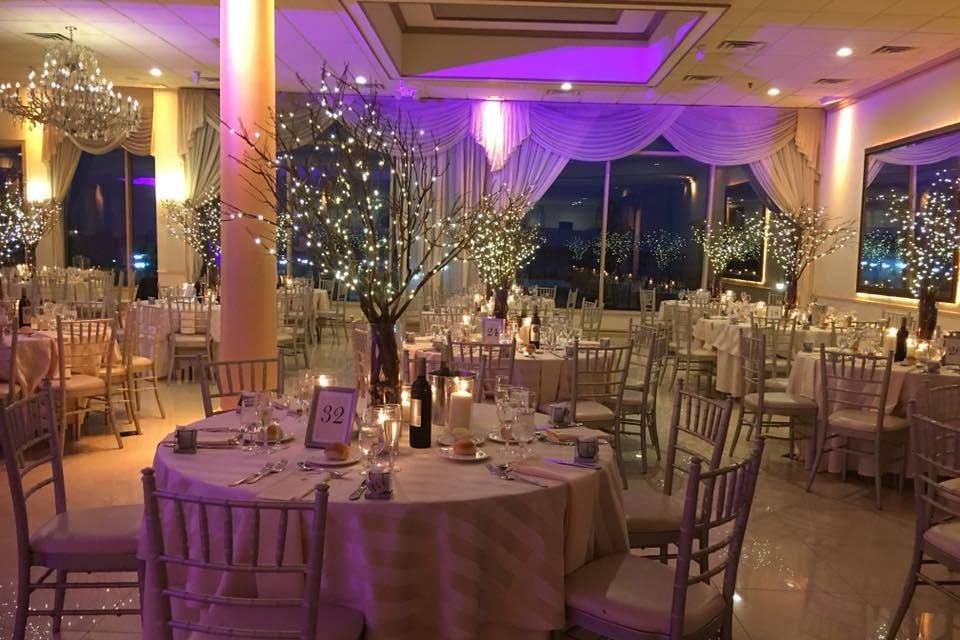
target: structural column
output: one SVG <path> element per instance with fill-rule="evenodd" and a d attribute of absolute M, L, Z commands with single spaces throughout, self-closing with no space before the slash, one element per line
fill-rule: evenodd
<path fill-rule="evenodd" d="M 276 339 L 276 258 L 264 248 L 274 246 L 275 226 L 269 223 L 276 220 L 275 207 L 265 204 L 262 197 L 250 187 L 250 183 L 259 184 L 257 177 L 244 169 L 233 157 L 243 157 L 247 146 L 229 130 L 243 126 L 252 134 L 268 128 L 270 113 L 275 104 L 275 55 L 274 0 L 225 0 L 220 2 L 220 112 L 221 122 L 220 151 L 221 199 L 225 207 L 255 216 L 262 215 L 265 221 L 247 217 L 221 222 L 221 338 L 219 360 L 228 360 L 275 357 L 277 352 Z M 267 136 L 260 136 L 270 157 L 275 153 Z"/>

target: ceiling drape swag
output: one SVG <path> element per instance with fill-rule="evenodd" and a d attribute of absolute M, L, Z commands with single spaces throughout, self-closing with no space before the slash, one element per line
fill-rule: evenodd
<path fill-rule="evenodd" d="M 797 211 L 805 207 L 813 207 L 815 202 L 816 170 L 810 167 L 805 156 L 799 149 L 797 144 L 793 140 L 772 155 L 750 164 L 750 169 L 765 193 L 781 211 Z"/>
<path fill-rule="evenodd" d="M 960 131 L 930 138 L 916 143 L 894 148 L 886 151 L 870 154 L 867 169 L 867 185 L 871 184 L 879 174 L 884 164 L 907 165 L 920 165 L 937 163 L 952 157 L 960 156 Z"/>

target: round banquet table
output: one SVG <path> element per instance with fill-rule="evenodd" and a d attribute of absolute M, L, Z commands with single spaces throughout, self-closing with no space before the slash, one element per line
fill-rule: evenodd
<path fill-rule="evenodd" d="M 749 321 L 741 321 L 732 325 L 728 316 L 718 318 L 701 318 L 697 320 L 692 333 L 693 337 L 703 343 L 705 347 L 715 349 L 717 353 L 717 370 L 715 384 L 716 391 L 726 393 L 738 398 L 743 396 L 742 363 L 740 347 L 740 336 L 748 332 L 751 326 Z M 834 334 L 829 330 L 813 327 L 807 329 L 798 328 L 795 333 L 793 348 L 795 354 L 801 349 L 804 342 L 812 342 L 815 348 L 821 345 L 832 346 L 834 342 Z"/>
<path fill-rule="evenodd" d="M 355 608 L 365 614 L 367 639 L 477 638 L 504 639 L 548 638 L 550 630 L 564 627 L 564 577 L 594 558 L 628 550 L 619 478 L 611 447 L 601 446 L 601 469 L 597 471 L 553 464 L 542 460 L 529 463 L 529 469 L 547 488 L 503 480 L 490 474 L 483 464 L 451 462 L 440 457 L 437 449 L 414 450 L 402 445 L 393 481 L 394 499 L 348 501 L 347 497 L 360 483 L 360 466 L 353 466 L 343 480 L 330 480 L 330 497 L 323 568 L 322 600 Z M 235 449 L 200 449 L 196 455 L 178 455 L 161 443 L 153 461 L 159 489 L 214 498 L 295 500 L 325 476 L 297 472 L 295 462 L 304 459 L 322 461 L 322 451 L 302 447 L 304 420 L 288 416 L 282 419 L 285 429 L 298 437 L 288 448 L 265 457 Z M 299 586 L 258 578 L 255 585 L 238 585 L 224 575 L 172 574 L 172 583 L 185 580 L 218 593 L 249 595 L 252 587 L 258 596 L 288 595 Z M 157 619 L 158 589 L 147 574 L 142 636 L 148 640 L 161 637 Z M 226 485 L 280 457 L 290 460 L 287 470 L 251 485 Z M 493 405 L 474 405 L 473 431 L 485 434 L 497 423 Z M 572 457 L 573 448 L 536 442 L 532 446 L 537 456 Z M 195 426 L 238 426 L 237 414 L 228 413 L 201 420 Z M 290 526 L 288 548 L 303 548 L 303 528 Z M 495 462 L 503 461 L 497 444 L 488 442 L 484 448 Z M 240 526 L 234 528 L 236 549 L 250 543 Z M 192 611 L 199 621 L 207 620 L 212 611 L 198 606 Z M 276 540 L 260 539 L 264 549 L 275 548 Z M 546 416 L 537 413 L 537 424 L 546 423 Z M 203 433 L 213 438 L 225 434 Z"/>
<path fill-rule="evenodd" d="M 514 363 L 513 384 L 531 389 L 537 392 L 539 406 L 558 401 L 570 399 L 570 377 L 572 373 L 572 360 L 565 357 L 561 351 L 550 352 L 546 350 L 533 356 L 526 355 L 518 345 Z M 432 364 L 438 364 L 440 360 L 440 353 L 432 348 L 432 338 L 420 338 L 414 342 L 405 344 L 404 348 L 410 352 L 411 358 L 423 356 Z"/>
<path fill-rule="evenodd" d="M 908 401 L 915 399 L 922 403 L 925 386 L 930 384 L 931 387 L 960 384 L 960 372 L 942 367 L 938 374 L 925 373 L 913 364 L 907 365 L 894 363 L 891 371 L 890 382 L 886 407 L 886 413 L 905 417 Z M 822 397 L 820 377 L 819 351 L 798 353 L 794 360 L 788 381 L 787 392 L 816 400 L 822 409 Z M 871 476 L 875 475 L 875 465 L 871 459 L 861 456 L 849 456 L 847 464 L 849 469 L 856 470 L 860 475 Z M 825 457 L 820 470 L 838 473 L 843 469 L 843 455 L 838 452 L 829 452 Z M 802 450 L 807 466 L 812 466 L 813 457 L 809 441 L 805 441 Z M 892 463 L 885 471 L 899 472 L 899 463 Z M 908 460 L 908 471 L 912 466 L 912 462 Z"/>
<path fill-rule="evenodd" d="M 17 374 L 26 393 L 32 393 L 37 389 L 44 378 L 51 378 L 58 375 L 57 369 L 59 365 L 56 336 L 37 331 L 29 335 L 25 334 L 18 335 L 17 348 Z M 11 337 L 5 335 L 0 346 L 0 380 L 6 381 L 10 367 L 11 347 Z"/>

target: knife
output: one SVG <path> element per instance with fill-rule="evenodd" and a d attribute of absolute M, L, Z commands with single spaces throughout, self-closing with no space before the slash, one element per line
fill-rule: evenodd
<path fill-rule="evenodd" d="M 359 500 L 365 492 L 368 480 L 364 479 L 353 493 L 350 493 L 349 500 L 354 501 Z"/>

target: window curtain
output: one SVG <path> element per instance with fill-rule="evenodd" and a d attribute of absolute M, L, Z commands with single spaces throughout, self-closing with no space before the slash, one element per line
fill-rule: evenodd
<path fill-rule="evenodd" d="M 960 131 L 938 136 L 915 143 L 872 154 L 868 157 L 867 176 L 867 184 L 870 185 L 880 173 L 884 163 L 900 165 L 916 165 L 933 164 L 955 156 L 960 156 Z"/>
<path fill-rule="evenodd" d="M 749 164 L 751 171 L 764 192 L 781 211 L 788 212 L 797 211 L 804 207 L 813 207 L 815 203 L 815 196 L 817 177 L 816 169 L 810 167 L 805 157 L 800 151 L 795 142 L 791 141 L 788 144 L 770 156 Z"/>
<path fill-rule="evenodd" d="M 187 88 L 178 90 L 178 154 L 186 157 L 193 137 L 205 124 L 218 130 L 220 125 L 219 110 L 219 96 L 217 92 L 212 90 Z"/>
<path fill-rule="evenodd" d="M 184 157 L 184 165 L 187 200 L 202 199 L 212 192 L 218 192 L 220 185 L 220 143 L 219 128 L 205 122 L 202 126 L 194 131 Z"/>

